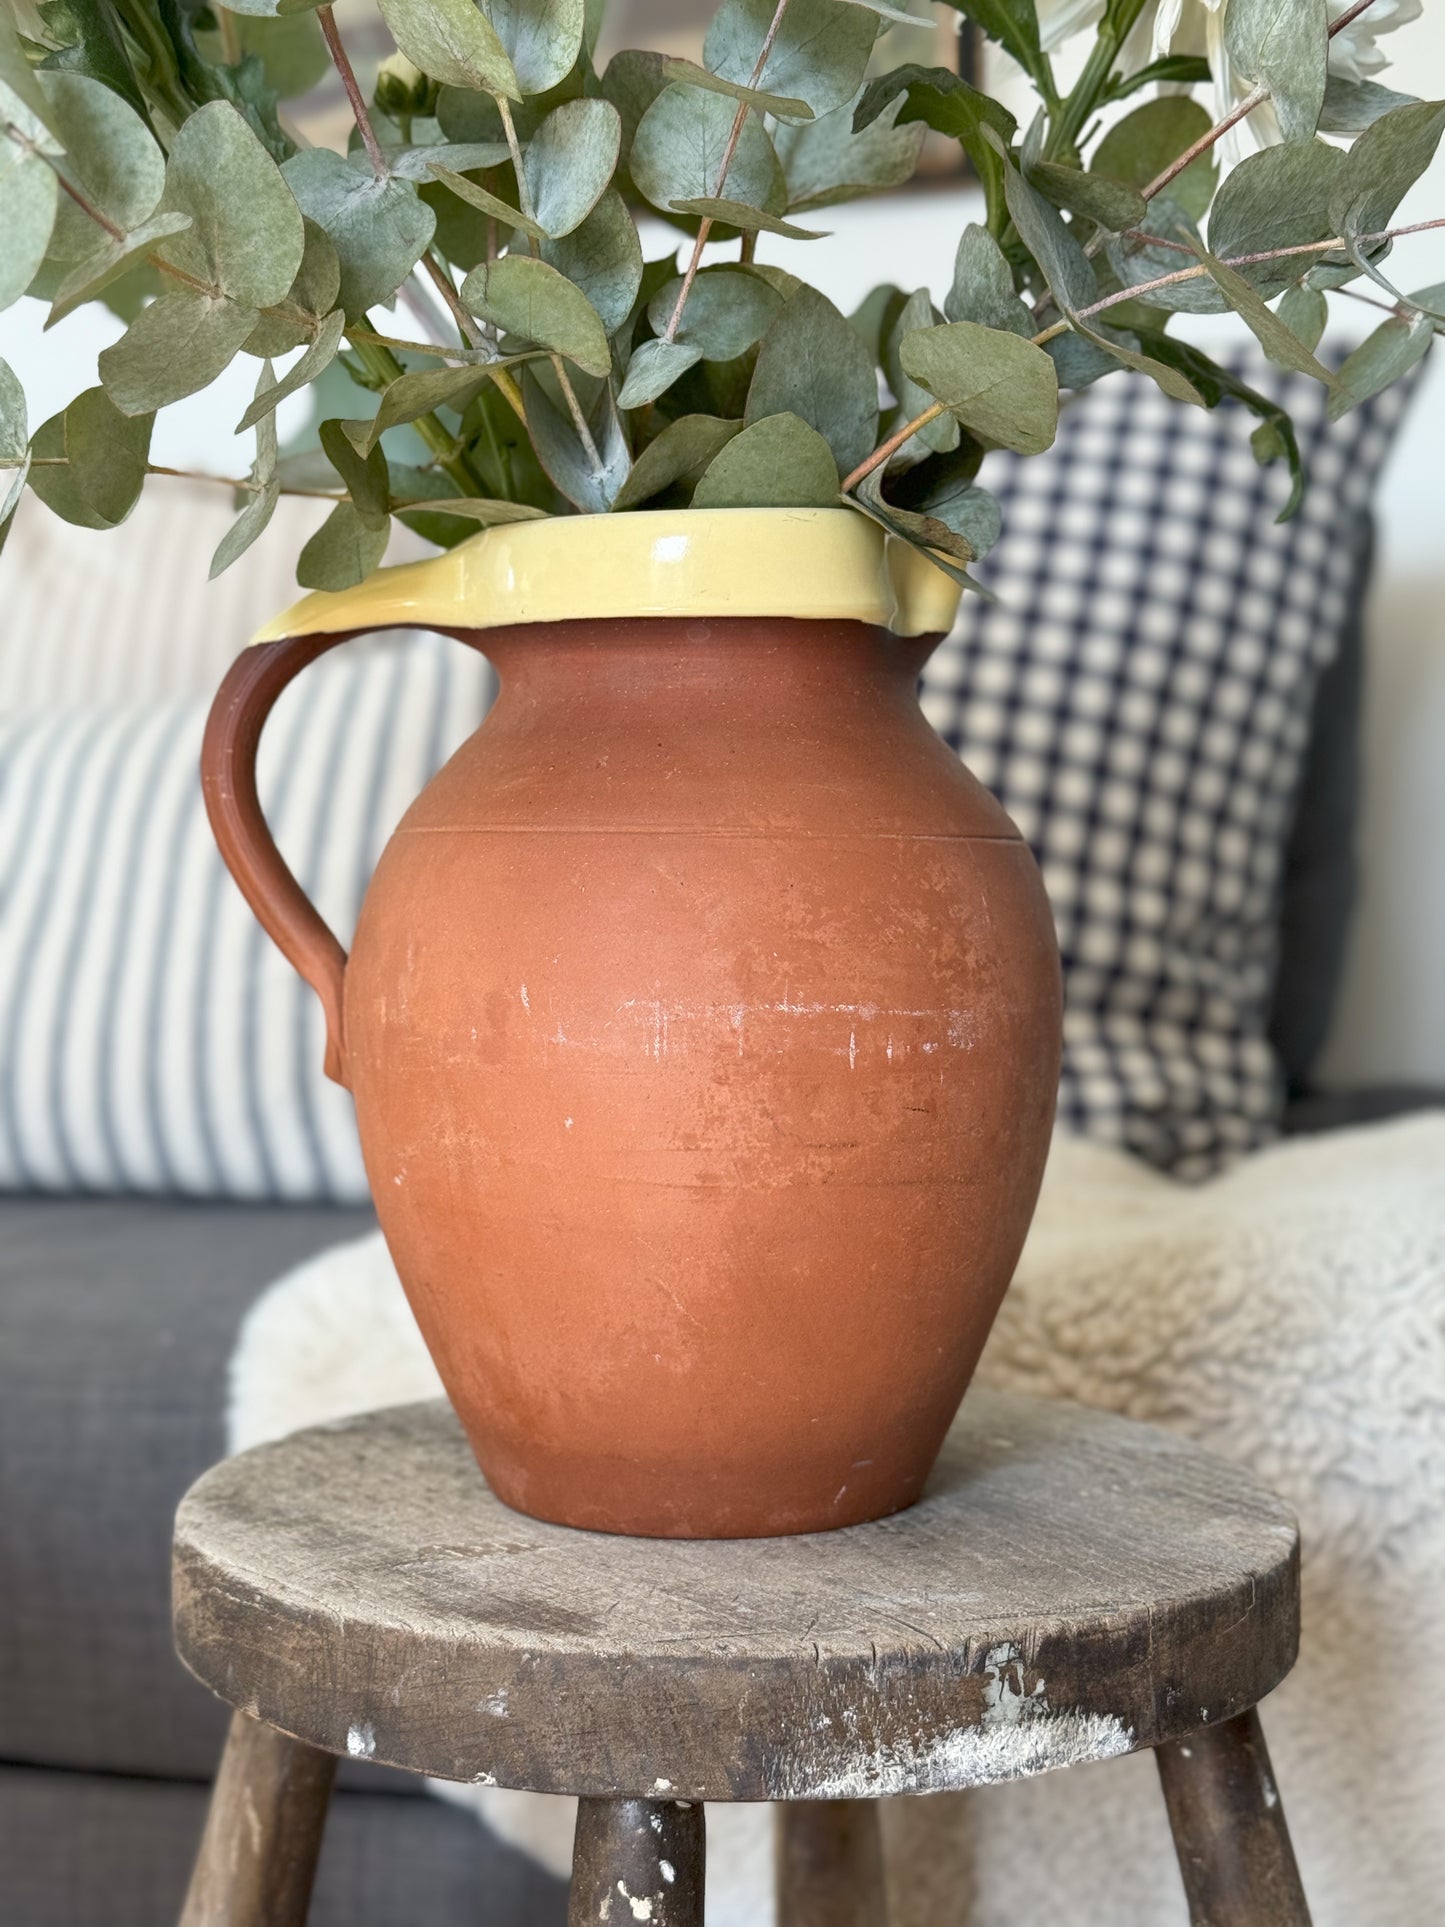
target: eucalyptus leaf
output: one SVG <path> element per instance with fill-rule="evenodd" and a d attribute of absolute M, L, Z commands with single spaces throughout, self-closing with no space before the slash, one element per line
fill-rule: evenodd
<path fill-rule="evenodd" d="M 1040 453 L 1052 444 L 1058 423 L 1058 383 L 1053 363 L 1043 350 L 1013 333 L 987 328 L 966 320 L 922 328 L 903 337 L 898 356 L 905 374 L 948 408 L 951 414 L 980 441 L 1026 454 Z"/>
<path fill-rule="evenodd" d="M 330 56 L 312 11 L 274 17 L 241 14 L 234 6 L 226 10 L 235 13 L 234 38 L 239 58 L 254 54 L 263 64 L 266 82 L 281 100 L 293 100 L 311 91 L 331 70 Z"/>
<path fill-rule="evenodd" d="M 564 81 L 579 59 L 586 22 L 584 0 L 485 0 L 484 10 L 504 46 L 523 95 L 544 94 Z"/>
<path fill-rule="evenodd" d="M 24 487 L 29 463 L 28 417 L 25 396 L 19 380 L 6 362 L 0 359 L 0 461 L 6 465 L 0 472 L 0 527 L 4 526 L 14 511 Z M 4 71 L 3 62 L 4 44 L 0 38 L 0 76 Z"/>
<path fill-rule="evenodd" d="M 883 283 L 874 287 L 849 317 L 849 324 L 865 344 L 872 360 L 881 362 L 887 336 L 908 297 L 893 284 Z"/>
<path fill-rule="evenodd" d="M 1211 128 L 1210 115 L 1197 103 L 1172 96 L 1146 102 L 1107 130 L 1094 154 L 1090 169 L 1141 189 L 1151 184 L 1162 172 Z M 1169 184 L 1169 196 L 1196 220 L 1203 218 L 1215 191 L 1216 169 L 1212 152 L 1202 153 Z"/>
<path fill-rule="evenodd" d="M 682 83 L 671 83 L 657 96 L 638 124 L 629 159 L 630 174 L 639 192 L 654 206 L 667 211 L 675 202 L 715 196 L 724 178 L 729 197 L 758 208 L 782 207 L 786 194 L 781 167 L 761 120 L 751 112 L 747 115 L 725 178 L 722 165 L 730 145 L 736 107 L 727 97 Z"/>
<path fill-rule="evenodd" d="M 634 508 L 681 484 L 694 486 L 723 447 L 741 431 L 742 422 L 693 413 L 671 421 L 638 456 L 627 479 L 612 505 L 615 512 Z"/>
<path fill-rule="evenodd" d="M 930 553 L 950 556 L 958 565 L 973 561 L 973 550 L 967 539 L 940 519 L 918 509 L 905 508 L 883 497 L 881 471 L 873 470 L 857 489 L 857 497 L 894 533 L 901 535 L 912 545 Z"/>
<path fill-rule="evenodd" d="M 968 320 L 993 329 L 1004 329 L 1029 338 L 1036 330 L 1028 308 L 1015 291 L 1012 272 L 996 240 L 986 228 L 970 223 L 965 229 L 957 249 L 951 286 L 943 305 L 948 321 Z"/>
<path fill-rule="evenodd" d="M 108 527 L 116 527 L 127 518 L 141 494 L 146 475 L 154 415 L 124 416 L 101 387 L 94 387 L 81 394 L 65 409 L 65 443 L 72 484 L 84 495 Z"/>
<path fill-rule="evenodd" d="M 56 175 L 47 161 L 9 142 L 0 145 L 0 231 L 5 239 L 0 250 L 0 309 L 7 308 L 24 295 L 45 260 L 54 224 L 59 190 Z"/>
<path fill-rule="evenodd" d="M 654 401 L 685 373 L 703 359 L 703 351 L 697 344 L 659 338 L 643 341 L 634 351 L 628 364 L 626 377 L 618 397 L 618 405 L 625 409 L 642 407 Z"/>
<path fill-rule="evenodd" d="M 245 351 L 259 358 L 273 358 L 314 342 L 322 323 L 336 307 L 340 290 L 340 262 L 329 236 L 313 221 L 305 220 L 305 247 L 301 264 L 280 311 L 263 317 L 245 344 Z"/>
<path fill-rule="evenodd" d="M 1220 290 L 1229 306 L 1244 320 L 1271 358 L 1281 365 L 1309 375 L 1332 391 L 1336 386 L 1335 376 L 1315 358 L 1313 354 L 1244 278 L 1206 252 L 1201 257 L 1211 279 Z"/>
<path fill-rule="evenodd" d="M 540 463 L 555 487 L 583 513 L 608 513 L 626 481 L 632 463 L 618 413 L 605 383 L 586 419 L 598 459 L 594 462 L 583 444 L 568 410 L 555 400 L 539 374 L 529 369 L 523 372 L 523 389 L 529 432 Z"/>
<path fill-rule="evenodd" d="M 123 337 L 99 355 L 99 372 L 106 391 L 125 415 L 150 413 L 205 388 L 228 366 L 256 324 L 258 311 L 224 297 L 215 299 L 180 288 L 163 294 L 140 312 Z"/>
<path fill-rule="evenodd" d="M 561 355 L 594 376 L 605 377 L 612 366 L 607 334 L 601 317 L 581 290 L 549 263 L 531 256 L 510 255 L 472 270 L 462 284 L 461 299 L 470 312 L 504 332 Z"/>
<path fill-rule="evenodd" d="M 874 470 L 856 492 L 844 498 L 845 503 L 884 529 L 889 535 L 906 543 L 961 586 L 969 588 L 991 602 L 993 594 L 968 574 L 961 559 L 967 546 L 940 520 L 886 500 L 882 495 L 880 475 Z"/>
<path fill-rule="evenodd" d="M 619 173 L 618 186 L 630 199 L 632 191 L 630 156 L 637 129 L 647 111 L 669 83 L 665 72 L 666 62 L 661 54 L 627 48 L 612 57 L 600 82 L 601 94 L 617 108 L 622 124 L 622 147 L 623 163 Z"/>
<path fill-rule="evenodd" d="M 1209 249 L 1221 260 L 1329 239 L 1338 234 L 1330 209 L 1332 196 L 1346 157 L 1337 149 L 1314 139 L 1272 146 L 1242 160 L 1223 181 L 1210 214 Z M 1296 257 L 1283 262 L 1241 266 L 1238 271 L 1268 298 L 1299 277 L 1309 258 Z"/>
<path fill-rule="evenodd" d="M 436 217 L 421 199 L 414 183 L 394 178 L 378 180 L 363 157 L 361 164 L 319 147 L 301 152 L 283 164 L 282 173 L 302 213 L 325 231 L 336 250 L 340 268 L 339 302 L 348 317 L 360 317 L 369 307 L 389 302 L 431 242 Z"/>
<path fill-rule="evenodd" d="M 1328 302 L 1324 293 L 1297 283 L 1285 292 L 1276 311 L 1280 320 L 1307 349 L 1312 350 L 1318 345 L 1328 320 Z"/>
<path fill-rule="evenodd" d="M 1055 206 L 1085 218 L 1106 232 L 1117 233 L 1143 220 L 1147 205 L 1136 187 L 1101 172 L 1087 172 L 1057 164 L 1040 162 L 1030 170 L 1030 180 Z"/>
<path fill-rule="evenodd" d="M 322 320 L 315 337 L 305 351 L 280 379 L 260 389 L 238 424 L 236 432 L 240 433 L 254 426 L 283 400 L 307 386 L 321 375 L 334 359 L 340 347 L 346 319 L 339 309 Z"/>
<path fill-rule="evenodd" d="M 724 94 L 737 101 L 745 101 L 760 113 L 768 113 L 785 120 L 811 121 L 814 113 L 806 101 L 768 93 L 712 73 L 695 61 L 679 57 L 662 57 L 661 70 L 665 82 L 679 81 Z"/>
<path fill-rule="evenodd" d="M 541 258 L 576 285 L 597 311 L 609 336 L 615 335 L 631 315 L 642 283 L 644 261 L 638 232 L 620 192 L 609 187 L 587 218 L 566 236 L 541 242 Z"/>
<path fill-rule="evenodd" d="M 72 481 L 65 445 L 65 424 L 63 411 L 41 424 L 34 434 L 28 453 L 29 459 L 28 478 L 31 489 L 55 516 L 73 526 L 104 530 L 110 524 L 99 515 Z"/>
<path fill-rule="evenodd" d="M 385 152 L 392 173 L 424 185 L 432 179 L 435 166 L 440 165 L 456 174 L 487 170 L 508 162 L 511 154 L 505 143 L 499 142 L 444 142 L 408 145 Z"/>
<path fill-rule="evenodd" d="M 547 519 L 547 512 L 527 504 L 492 498 L 469 496 L 465 497 L 426 497 L 425 504 L 430 513 L 450 515 L 480 523 L 485 527 L 500 526 L 530 520 Z M 403 507 L 421 506 L 419 503 L 404 503 Z"/>
<path fill-rule="evenodd" d="M 1328 220 L 1334 233 L 1349 238 L 1373 234 L 1387 228 L 1401 200 L 1432 162 L 1445 128 L 1445 102 L 1420 102 L 1396 108 L 1371 124 L 1341 157 L 1328 203 Z"/>
<path fill-rule="evenodd" d="M 545 117 L 530 140 L 523 157 L 523 169 L 533 211 L 544 235 L 557 240 L 573 232 L 592 212 L 610 184 L 619 160 L 622 125 L 617 109 L 603 99 L 583 98 L 563 103 Z"/>
<path fill-rule="evenodd" d="M 390 525 L 384 521 L 379 528 L 365 522 L 350 501 L 339 502 L 322 525 L 305 544 L 298 559 L 296 575 L 299 586 L 315 590 L 342 590 L 359 584 L 379 565 L 386 551 Z"/>
<path fill-rule="evenodd" d="M 1122 289 L 1176 274 L 1190 266 L 1189 253 L 1200 253 L 1204 246 L 1193 218 L 1166 191 L 1151 201 L 1144 221 L 1127 235 L 1113 238 L 1106 245 L 1107 257 Z M 1150 289 L 1145 299 L 1155 310 L 1190 313 L 1222 313 L 1228 307 L 1221 293 L 1209 278 L 1201 276 Z"/>
<path fill-rule="evenodd" d="M 483 90 L 517 100 L 523 95 L 518 75 L 492 22 L 469 0 L 378 0 L 380 11 L 398 48 L 426 75 L 441 84 Z"/>
<path fill-rule="evenodd" d="M 706 508 L 838 506 L 839 479 L 834 457 L 825 438 L 797 415 L 787 411 L 755 419 L 729 440 L 709 464 L 693 492 L 693 508 Z"/>
<path fill-rule="evenodd" d="M 386 459 L 381 450 L 374 446 L 365 455 L 356 447 L 341 420 L 325 420 L 319 425 L 318 436 L 324 453 L 347 489 L 358 518 L 369 528 L 384 528 L 390 512 L 389 480 Z"/>
<path fill-rule="evenodd" d="M 462 413 L 490 383 L 493 377 L 486 367 L 465 366 L 422 370 L 404 374 L 393 380 L 383 392 L 375 415 L 361 444 L 361 453 L 369 456 L 388 429 L 409 423 L 439 408 L 450 408 Z"/>
<path fill-rule="evenodd" d="M 996 544 L 1002 529 L 1002 513 L 998 500 L 973 480 L 977 464 L 977 455 L 962 460 L 948 455 L 920 465 L 899 480 L 895 493 L 900 504 L 941 522 L 965 540 L 975 561 L 984 558 Z"/>
<path fill-rule="evenodd" d="M 1213 409 L 1226 399 L 1236 400 L 1257 416 L 1261 425 L 1252 439 L 1256 457 L 1262 464 L 1283 457 L 1288 461 L 1292 488 L 1275 521 L 1282 523 L 1292 518 L 1303 501 L 1308 479 L 1291 419 L 1278 402 L 1252 388 L 1232 371 L 1216 363 L 1199 348 L 1160 331 L 1140 330 L 1139 343 L 1156 360 L 1171 366 L 1187 379 L 1206 407 Z"/>
<path fill-rule="evenodd" d="M 794 240 L 826 239 L 824 231 L 805 229 L 743 202 L 727 197 L 701 197 L 673 200 L 671 204 L 673 210 L 718 222 L 723 222 L 746 232 L 766 231 Z"/>
<path fill-rule="evenodd" d="M 250 479 L 256 485 L 241 512 L 214 552 L 208 573 L 214 580 L 251 547 L 272 520 L 280 495 L 275 408 L 281 396 L 269 358 L 263 364 L 248 417 L 254 417 L 256 429 L 256 454 Z"/>
<path fill-rule="evenodd" d="M 745 418 L 748 424 L 791 412 L 820 433 L 830 446 L 840 473 L 848 473 L 872 452 L 878 425 L 877 382 L 873 360 L 861 339 L 831 302 L 817 290 L 804 286 L 786 302 L 763 336 L 747 398 Z"/>
<path fill-rule="evenodd" d="M 1316 131 L 1325 97 L 1328 52 L 1326 0 L 1230 0 L 1224 14 L 1224 46 L 1233 71 L 1246 83 L 1265 85 L 1286 140 L 1310 138 Z"/>
<path fill-rule="evenodd" d="M 81 73 L 54 72 L 42 76 L 48 105 L 47 121 L 66 149 L 61 171 L 107 221 L 127 232 L 154 215 L 166 185 L 166 158 L 145 123 L 118 93 Z M 85 234 L 85 252 L 95 240 L 94 224 L 75 206 L 76 228 Z"/>
<path fill-rule="evenodd" d="M 1427 352 L 1435 331 L 1429 316 L 1417 315 L 1408 317 L 1391 316 L 1346 358 L 1340 369 L 1337 386 L 1329 407 L 1330 418 L 1334 421 L 1383 390 L 1410 370 Z"/>
<path fill-rule="evenodd" d="M 1359 134 L 1385 114 L 1400 106 L 1418 104 L 1414 97 L 1402 94 L 1373 81 L 1349 79 L 1341 75 L 1330 74 L 1327 81 L 1323 108 L 1319 123 L 1320 133 Z"/>
<path fill-rule="evenodd" d="M 852 99 L 863 81 L 877 35 L 877 22 L 868 12 L 843 0 L 789 0 L 760 73 L 754 72 L 777 11 L 776 0 L 724 0 L 709 26 L 704 46 L 704 64 L 721 78 L 806 102 L 814 114 L 821 117 Z"/>
<path fill-rule="evenodd" d="M 1098 294 L 1094 271 L 1078 241 L 1055 208 L 1027 182 L 1008 157 L 995 129 L 984 129 L 986 144 L 996 150 L 1004 164 L 1003 179 L 1007 208 L 1020 237 L 1037 264 L 1061 313 L 1072 316 L 1078 309 L 1089 305 Z"/>
<path fill-rule="evenodd" d="M 693 281 L 677 336 L 679 342 L 696 347 L 709 360 L 732 360 L 755 345 L 784 305 L 783 299 L 765 279 L 742 266 L 722 265 L 702 270 Z M 654 293 L 647 309 L 650 325 L 658 336 L 665 334 L 684 282 L 676 275 Z"/>
<path fill-rule="evenodd" d="M 182 124 L 167 161 L 163 208 L 190 216 L 192 227 L 165 244 L 161 251 L 166 261 L 244 306 L 260 309 L 283 301 L 301 264 L 305 243 L 302 212 L 286 179 L 242 115 L 226 100 L 202 106 Z"/>
<path fill-rule="evenodd" d="M 457 197 L 488 216 L 539 241 L 547 237 L 542 225 L 487 189 L 433 160 L 431 164 L 431 173 Z"/>
<path fill-rule="evenodd" d="M 901 348 L 904 338 L 935 326 L 936 317 L 928 290 L 918 290 L 908 298 L 896 315 L 883 345 L 882 364 L 903 420 L 911 420 L 925 411 L 934 398 L 931 392 L 913 381 L 902 365 Z M 959 420 L 947 413 L 916 430 L 895 460 L 907 459 L 916 461 L 930 453 L 949 452 L 960 443 Z"/>
<path fill-rule="evenodd" d="M 45 324 L 48 328 L 91 299 L 150 256 L 162 241 L 187 229 L 190 224 L 189 216 L 172 212 L 158 214 L 117 241 L 106 236 L 100 247 L 74 265 L 56 288 L 53 303 Z"/>
<path fill-rule="evenodd" d="M 863 130 L 853 130 L 853 102 L 803 126 L 781 125 L 773 131 L 774 146 L 783 169 L 789 214 L 827 207 L 901 186 L 914 174 L 926 132 L 922 124 L 897 125 L 904 98 L 898 96 Z"/>

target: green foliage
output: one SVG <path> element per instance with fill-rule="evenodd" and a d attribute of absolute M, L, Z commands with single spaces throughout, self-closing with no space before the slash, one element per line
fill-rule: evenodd
<path fill-rule="evenodd" d="M 709 465 L 694 489 L 693 505 L 702 508 L 836 506 L 839 496 L 839 476 L 828 440 L 795 413 L 785 411 L 755 419 L 727 442 Z"/>
<path fill-rule="evenodd" d="M 1170 329 L 1175 312 L 1236 311 L 1275 361 L 1326 383 L 1337 415 L 1408 372 L 1445 324 L 1445 287 L 1403 295 L 1384 278 L 1391 222 L 1445 133 L 1445 106 L 1328 73 L 1327 0 L 1230 0 L 1223 24 L 1235 84 L 1265 90 L 1285 138 L 1221 171 L 1207 109 L 1180 93 L 1211 78 L 1197 54 L 1140 57 L 1145 0 L 1106 0 L 1084 57 L 1053 66 L 1034 0 L 952 0 L 1032 80 L 1040 105 L 1023 132 L 1003 103 L 945 66 L 885 65 L 879 35 L 916 15 L 875 0 L 719 0 L 700 61 L 633 49 L 594 69 L 603 0 L 376 0 L 396 47 L 343 152 L 295 146 L 278 109 L 322 74 L 335 24 L 304 0 L 35 0 L 17 33 L 9 0 L 0 9 L 0 306 L 27 293 L 49 301 L 52 321 L 100 299 L 129 323 L 100 359 L 100 384 L 32 432 L 17 381 L 0 363 L 0 539 L 23 487 L 86 527 L 122 522 L 145 483 L 154 411 L 210 384 L 242 353 L 261 369 L 237 432 L 255 438 L 236 519 L 212 561 L 218 573 L 256 541 L 288 487 L 335 498 L 299 563 L 306 587 L 344 588 L 378 563 L 394 518 L 445 547 L 507 520 L 666 506 L 850 505 L 962 582 L 999 536 L 999 506 L 977 478 L 987 449 L 1041 452 L 1054 436 L 1060 396 L 1126 367 L 1149 375 L 1174 401 L 1251 410 L 1257 458 L 1289 464 L 1291 513 L 1306 482 L 1287 416 Z M 983 187 L 982 219 L 963 228 L 947 289 L 878 287 L 850 320 L 798 275 L 807 214 L 906 182 L 928 133 L 958 142 Z M 1318 356 L 1332 290 L 1364 274 L 1387 290 L 1389 314 L 1335 376 Z M 317 398 L 319 450 L 279 456 L 276 407 L 309 388 Z M 650 206 L 679 238 L 661 259 L 644 263 L 636 216 Z"/>

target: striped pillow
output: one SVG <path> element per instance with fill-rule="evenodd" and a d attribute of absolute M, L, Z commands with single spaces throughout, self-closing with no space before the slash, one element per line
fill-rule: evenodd
<path fill-rule="evenodd" d="M 324 1029 L 317 1000 L 262 933 L 218 857 L 204 812 L 197 772 L 206 701 L 53 708 L 0 722 L 0 1187 L 14 1190 L 144 1192 L 255 1199 L 365 1201 L 367 1191 L 349 1096 L 322 1077 Z M 492 674 L 481 656 L 438 637 L 356 644 L 307 671 L 282 697 L 262 739 L 260 794 L 283 853 L 324 916 L 346 943 L 375 860 L 404 808 L 486 711 Z"/>

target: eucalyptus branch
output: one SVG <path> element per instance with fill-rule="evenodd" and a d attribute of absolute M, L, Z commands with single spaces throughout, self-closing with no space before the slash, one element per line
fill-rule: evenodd
<path fill-rule="evenodd" d="M 422 265 L 434 283 L 455 320 L 466 343 L 485 365 L 496 359 L 497 352 L 474 317 L 466 309 L 450 275 L 433 250 L 428 250 L 422 257 Z M 494 368 L 491 378 L 525 428 L 526 422 L 525 408 L 521 391 L 514 378 L 505 368 Z"/>
<path fill-rule="evenodd" d="M 594 474 L 599 474 L 603 466 L 599 452 L 573 387 L 567 374 L 562 357 L 555 353 L 550 359 L 577 432 Z"/>
<path fill-rule="evenodd" d="M 840 485 L 840 493 L 848 494 L 874 470 L 889 460 L 918 430 L 936 420 L 947 411 L 944 402 L 935 402 L 892 434 L 845 478 Z"/>
<path fill-rule="evenodd" d="M 1208 151 L 1228 132 L 1271 97 L 1269 87 L 1261 82 L 1230 112 L 1203 134 L 1141 190 L 1146 203 L 1161 192 L 1190 165 Z M 1357 0 L 1355 4 L 1328 25 L 1326 39 L 1332 39 L 1374 4 L 1374 0 Z"/>
<path fill-rule="evenodd" d="M 499 93 L 493 96 L 498 108 L 516 180 L 519 210 L 530 222 L 536 218 L 526 177 L 521 148 L 509 102 L 505 95 Z M 534 255 L 538 253 L 538 245 L 535 236 L 528 235 L 530 250 Z"/>
<path fill-rule="evenodd" d="M 1207 276 L 1210 271 L 1210 263 L 1197 262 L 1189 267 L 1176 270 L 1110 294 L 1078 310 L 1074 318 L 1082 320 L 1122 303 L 1177 284 Z M 1231 268 L 1254 266 L 1309 255 L 1321 255 L 1349 247 L 1350 240 L 1337 236 L 1315 242 L 1221 258 L 1219 265 Z M 1445 216 L 1353 237 L 1357 246 L 1370 246 L 1406 235 L 1445 227 Z M 1034 338 L 1036 344 L 1051 338 L 1070 324 L 1066 321 L 1050 328 Z"/>
<path fill-rule="evenodd" d="M 390 169 L 372 126 L 365 100 L 336 25 L 332 5 L 324 5 L 316 8 L 316 16 L 332 62 L 343 84 L 353 115 L 377 180 L 389 179 Z"/>
<path fill-rule="evenodd" d="M 113 240 L 122 241 L 125 232 L 89 201 L 87 197 L 69 180 L 59 166 L 57 157 L 50 154 L 12 121 L 7 119 L 4 125 L 4 132 L 7 138 L 28 154 L 45 162 L 55 175 L 60 187 L 89 218 L 107 232 Z"/>
<path fill-rule="evenodd" d="M 254 493 L 264 492 L 268 484 L 251 478 L 234 478 L 207 472 L 147 463 L 145 467 L 146 474 L 209 484 L 235 491 Z M 31 468 L 58 468 L 72 465 L 69 457 L 33 457 L 27 464 L 24 456 L 14 457 L 0 457 L 0 471 L 27 466 Z M 347 499 L 344 492 L 281 485 L 280 492 L 291 496 L 336 502 Z"/>
<path fill-rule="evenodd" d="M 674 341 L 713 225 L 711 217 L 704 216 L 701 220 L 692 252 L 675 305 L 662 338 L 668 342 Z M 713 199 L 720 198 L 751 107 L 744 99 L 739 104 L 720 163 L 712 194 Z M 781 25 L 789 0 L 779 0 L 750 77 L 749 86 L 756 87 L 761 79 Z"/>

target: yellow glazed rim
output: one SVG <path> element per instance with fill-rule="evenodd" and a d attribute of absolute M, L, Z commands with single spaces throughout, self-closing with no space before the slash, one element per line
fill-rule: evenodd
<path fill-rule="evenodd" d="M 426 561 L 378 570 L 352 590 L 311 593 L 257 633 L 256 643 L 301 635 L 393 627 L 488 628 L 583 618 L 750 616 L 862 620 L 904 636 L 946 632 L 952 625 L 960 594 L 958 586 L 918 552 L 854 511 L 819 507 L 635 512 L 554 517 L 495 526 Z"/>

